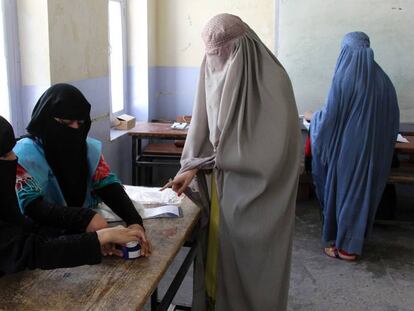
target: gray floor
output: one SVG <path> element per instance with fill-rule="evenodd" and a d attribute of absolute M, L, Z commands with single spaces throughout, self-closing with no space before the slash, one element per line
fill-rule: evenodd
<path fill-rule="evenodd" d="M 330 258 L 322 254 L 319 240 L 320 232 L 320 221 L 317 201 L 313 200 L 308 200 L 298 203 L 296 214 L 296 234 L 295 234 L 288 310 L 319 311 L 329 310 L 342 311 L 348 310 L 405 311 L 414 311 L 414 227 L 413 222 L 400 225 L 376 225 L 371 238 L 365 245 L 363 257 L 359 261 L 352 263 Z M 414 221 L 414 197 L 399 195 L 399 201 L 397 217 L 404 221 Z M 191 305 L 192 278 L 190 271 L 173 302 L 186 305 Z M 159 285 L 161 296 L 185 255 L 184 249 Z M 149 305 L 143 310 L 150 310 Z"/>

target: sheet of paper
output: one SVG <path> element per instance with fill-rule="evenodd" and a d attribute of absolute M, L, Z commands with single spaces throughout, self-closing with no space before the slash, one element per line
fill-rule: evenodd
<path fill-rule="evenodd" d="M 310 126 L 310 122 L 308 122 L 303 116 L 303 120 L 302 118 L 303 122 L 303 124 L 308 131 Z"/>
<path fill-rule="evenodd" d="M 182 130 L 186 128 L 188 124 L 184 122 L 185 123 L 175 122 L 171 125 L 172 130 L 173 129 L 182 129 Z"/>
<path fill-rule="evenodd" d="M 154 188 L 140 187 L 124 185 L 124 187 L 134 206 L 143 219 L 158 218 L 169 218 L 182 217 L 182 210 L 180 206 L 183 196 L 179 197 L 169 188 L 163 191 L 159 191 L 160 188 Z M 123 221 L 105 204 L 101 202 L 95 210 L 98 213 L 109 222 L 114 222 Z"/>
<path fill-rule="evenodd" d="M 160 191 L 160 188 L 156 188 L 138 187 L 134 186 L 124 185 L 125 190 L 128 195 L 132 201 L 138 202 L 145 205 L 148 204 L 156 204 L 160 206 L 163 205 L 180 205 L 184 196 L 178 197 L 176 194 L 171 188 L 168 188 L 163 191 Z"/>
<path fill-rule="evenodd" d="M 141 215 L 143 219 L 158 218 L 163 217 L 172 218 L 181 217 L 181 212 L 179 207 L 178 206 L 170 205 L 164 205 L 166 206 L 162 206 L 153 208 L 145 208 L 142 210 L 143 214 Z"/>
<path fill-rule="evenodd" d="M 409 141 L 404 137 L 400 134 L 398 134 L 397 138 L 397 142 L 404 143 L 409 143 Z"/>
<path fill-rule="evenodd" d="M 161 218 L 175 218 L 182 217 L 182 210 L 179 206 L 171 205 L 165 205 L 157 207 L 148 207 L 150 208 L 137 207 L 137 202 L 133 202 L 136 208 L 142 219 Z M 116 222 L 123 220 L 115 214 L 108 206 L 102 203 L 94 210 L 98 213 L 108 222 Z"/>

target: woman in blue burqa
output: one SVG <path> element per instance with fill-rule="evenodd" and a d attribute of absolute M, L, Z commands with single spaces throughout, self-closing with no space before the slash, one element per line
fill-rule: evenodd
<path fill-rule="evenodd" d="M 311 119 L 310 133 L 312 156 L 312 173 L 317 195 L 323 210 L 323 221 L 322 238 L 325 247 L 324 251 L 328 256 L 348 260 L 355 260 L 357 256 L 362 254 L 364 240 L 371 231 L 376 212 L 390 171 L 394 147 L 399 127 L 399 111 L 395 89 L 388 76 L 374 60 L 374 53 L 370 46 L 369 36 L 362 32 L 351 32 L 344 37 L 328 98 L 322 110 L 314 113 Z"/>

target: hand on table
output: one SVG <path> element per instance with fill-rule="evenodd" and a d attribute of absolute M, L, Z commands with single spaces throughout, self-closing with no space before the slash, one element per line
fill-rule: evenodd
<path fill-rule="evenodd" d="M 101 251 L 103 256 L 110 256 L 114 255 L 119 257 L 123 257 L 123 254 L 122 250 L 118 249 L 114 243 L 109 243 L 101 246 Z"/>
<path fill-rule="evenodd" d="M 193 169 L 182 173 L 178 175 L 172 180 L 171 180 L 160 189 L 161 192 L 167 188 L 171 187 L 173 191 L 177 193 L 178 197 L 179 196 L 183 193 L 190 183 L 196 174 L 198 170 L 199 169 Z"/>
<path fill-rule="evenodd" d="M 126 228 L 120 225 L 114 227 L 107 228 L 101 229 L 96 231 L 100 243 L 103 248 L 107 249 L 111 248 L 110 244 L 125 244 L 129 242 L 135 241 L 139 241 L 141 234 L 140 230 L 135 228 Z"/>
<path fill-rule="evenodd" d="M 138 234 L 138 240 L 140 241 L 141 249 L 141 255 L 145 257 L 149 257 L 152 251 L 152 247 L 150 242 L 151 241 L 147 240 L 144 228 L 140 225 L 138 224 L 133 224 L 127 227 L 130 229 L 137 230 Z"/>

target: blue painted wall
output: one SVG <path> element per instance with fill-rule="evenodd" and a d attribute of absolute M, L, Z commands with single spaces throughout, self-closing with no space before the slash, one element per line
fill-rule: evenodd
<path fill-rule="evenodd" d="M 175 120 L 176 116 L 181 115 L 191 115 L 194 99 L 196 92 L 199 73 L 199 67 L 157 67 L 149 67 L 149 120 L 156 119 L 162 119 Z"/>

